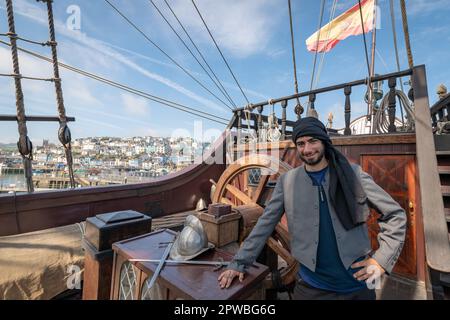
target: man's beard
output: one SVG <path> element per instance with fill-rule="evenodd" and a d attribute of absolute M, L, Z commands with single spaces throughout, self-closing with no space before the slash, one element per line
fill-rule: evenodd
<path fill-rule="evenodd" d="M 304 158 L 299 152 L 299 158 L 306 164 L 313 166 L 321 162 L 324 156 L 324 151 L 323 151 L 318 154 L 317 158 L 309 159 Z"/>

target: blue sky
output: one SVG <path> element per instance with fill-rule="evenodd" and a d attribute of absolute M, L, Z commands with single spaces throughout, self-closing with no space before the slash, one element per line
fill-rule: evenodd
<path fill-rule="evenodd" d="M 59 0 L 54 3 L 59 57 L 60 61 L 149 93 L 226 118 L 231 118 L 232 112 L 175 66 L 130 26 L 102 0 Z M 197 4 L 250 101 L 254 103 L 291 94 L 294 90 L 287 1 L 273 0 L 196 0 Z M 201 121 L 201 132 L 222 131 L 225 126 L 177 111 L 65 70 L 61 69 L 64 97 L 67 115 L 76 117 L 76 122 L 70 124 L 73 138 L 96 136 L 170 136 L 175 132 L 194 134 L 194 123 Z M 450 25 L 446 22 L 450 12 L 449 0 L 407 0 L 412 50 L 415 64 L 426 64 L 431 104 L 436 100 L 435 89 L 440 82 L 446 83 L 449 77 Z M 110 0 L 119 8 L 156 43 L 218 96 L 220 93 L 172 32 L 148 0 Z M 344 40 L 325 56 L 318 87 L 365 78 L 367 73 L 361 35 Z M 168 0 L 177 14 L 236 103 L 241 107 L 246 103 L 200 21 L 190 0 Z M 298 74 L 300 91 L 309 90 L 314 55 L 306 50 L 305 41 L 317 28 L 321 1 L 303 0 L 292 0 Z M 14 0 L 16 19 L 16 32 L 23 37 L 43 41 L 48 39 L 46 13 L 44 5 L 33 0 Z M 26 111 L 27 115 L 57 115 L 53 83 L 23 80 Z M 380 0 L 381 18 L 381 29 L 377 30 L 376 73 L 396 72 L 388 0 Z M 335 127 L 343 127 L 344 94 L 340 92 L 318 96 L 316 104 L 321 120 L 326 121 L 329 112 L 333 112 Z M 24 76 L 52 77 L 52 65 L 20 53 L 21 72 Z M 44 123 L 28 122 L 29 136 L 35 145 L 40 145 L 43 139 L 57 140 L 57 123 Z M 9 78 L 0 77 L 0 114 L 15 114 L 14 82 Z M 401 24 L 399 1 L 395 0 L 396 22 L 401 68 L 408 68 Z M 17 123 L 0 122 L 0 142 L 14 142 L 18 140 Z M 67 28 L 67 20 L 72 15 L 66 11 L 72 4 L 80 7 L 81 29 L 76 31 Z M 353 117 L 364 114 L 366 107 L 362 99 L 364 92 L 363 88 L 352 92 Z M 10 49 L 0 44 L 0 73 L 12 73 Z M 0 33 L 7 33 L 5 6 L 3 0 L 0 4 Z M 180 32 L 184 35 L 169 12 L 163 0 L 153 0 Z M 339 0 L 336 11 L 337 16 L 355 4 L 355 0 Z M 21 46 L 50 56 L 50 48 L 19 42 Z M 333 1 L 327 0 L 323 22 L 328 22 Z M 295 118 L 291 104 L 287 117 Z"/>

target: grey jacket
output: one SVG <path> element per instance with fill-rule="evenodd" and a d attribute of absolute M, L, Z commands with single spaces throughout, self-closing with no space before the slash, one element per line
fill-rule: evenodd
<path fill-rule="evenodd" d="M 246 266 L 250 265 L 254 262 L 261 251 L 266 241 L 285 212 L 287 217 L 289 232 L 291 236 L 291 253 L 295 259 L 312 271 L 316 269 L 316 259 L 319 237 L 319 204 L 318 187 L 314 186 L 304 167 L 300 166 L 280 176 L 273 192 L 272 197 L 254 228 L 243 244 L 231 263 L 229 268 L 243 272 Z M 404 209 L 385 191 L 373 181 L 372 177 L 363 171 L 359 165 L 352 164 L 352 168 L 360 179 L 363 188 L 367 195 L 369 203 L 362 203 L 366 217 L 370 214 L 369 204 L 381 214 L 379 221 L 380 231 L 378 235 L 379 248 L 371 256 L 384 268 L 387 273 L 391 272 L 401 252 L 405 237 L 407 219 Z M 372 252 L 366 223 L 347 231 L 341 224 L 329 199 L 329 173 L 327 172 L 323 185 L 324 189 L 327 194 L 328 205 L 336 237 L 340 257 L 346 270 L 358 258 Z"/>

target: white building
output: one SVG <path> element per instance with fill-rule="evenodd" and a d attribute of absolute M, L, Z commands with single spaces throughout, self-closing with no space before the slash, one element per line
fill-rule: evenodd
<path fill-rule="evenodd" d="M 133 159 L 128 161 L 128 165 L 129 167 L 138 168 L 141 166 L 141 161 L 138 159 Z"/>
<path fill-rule="evenodd" d="M 169 153 L 170 152 L 170 148 L 169 145 L 164 143 L 165 144 L 160 144 L 156 145 L 155 151 L 158 153 L 163 154 Z"/>
<path fill-rule="evenodd" d="M 147 149 L 143 146 L 135 146 L 134 149 L 136 154 L 140 154 L 145 152 L 146 150 Z"/>

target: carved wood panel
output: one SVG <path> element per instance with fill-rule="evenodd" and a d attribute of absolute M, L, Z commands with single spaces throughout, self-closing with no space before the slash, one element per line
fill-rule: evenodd
<path fill-rule="evenodd" d="M 416 228 L 415 210 L 416 202 L 415 155 L 361 155 L 362 169 L 373 177 L 374 181 L 385 190 L 404 208 L 407 215 L 407 228 L 405 242 L 402 252 L 393 271 L 399 274 L 410 277 L 415 278 L 417 274 Z M 371 240 L 372 247 L 375 251 L 379 246 L 377 236 L 380 230 L 377 220 L 380 216 L 375 210 L 371 209 L 371 213 L 368 220 L 369 235 Z"/>

